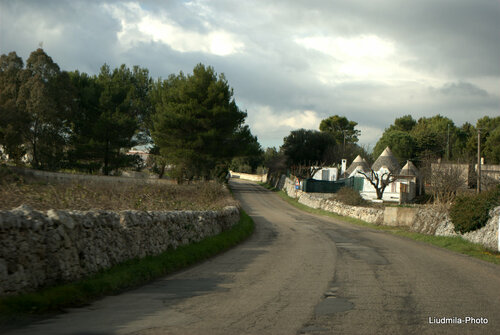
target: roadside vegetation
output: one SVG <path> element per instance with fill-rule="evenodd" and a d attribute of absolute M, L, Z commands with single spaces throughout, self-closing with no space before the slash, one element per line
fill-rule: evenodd
<path fill-rule="evenodd" d="M 8 210 L 26 204 L 36 210 L 60 209 L 83 210 L 143 210 L 147 211 L 158 210 L 205 210 L 220 209 L 226 206 L 237 204 L 225 186 L 215 182 L 201 182 L 180 185 L 170 184 L 152 184 L 99 182 L 42 182 L 34 180 L 26 180 L 12 172 L 8 168 L 0 166 L 0 210 Z"/>
<path fill-rule="evenodd" d="M 83 210 L 174 210 L 203 210 L 220 209 L 229 205 L 239 205 L 225 185 L 214 182 L 200 182 L 179 185 L 173 184 L 150 184 L 105 182 L 99 183 L 54 182 L 50 183 L 24 179 L 6 167 L 0 166 L 0 210 L 11 209 L 25 203 L 37 210 L 60 209 Z M 0 297 L 0 330 L 25 323 L 61 311 L 65 308 L 81 306 L 106 295 L 116 294 L 142 285 L 155 279 L 209 258 L 232 247 L 246 239 L 254 231 L 254 224 L 250 217 L 240 210 L 240 221 L 230 230 L 195 243 L 168 250 L 159 255 L 128 261 L 74 283 L 67 283 L 42 289 L 36 292 L 12 296 Z"/>
<path fill-rule="evenodd" d="M 240 221 L 230 230 L 193 244 L 182 246 L 176 249 L 168 250 L 160 255 L 131 260 L 98 273 L 93 276 L 74 283 L 64 284 L 40 290 L 36 292 L 0 298 L 0 329 L 32 320 L 48 314 L 62 311 L 64 308 L 82 306 L 103 296 L 115 294 L 132 289 L 166 275 L 209 258 L 230 248 L 241 242 L 251 235 L 254 229 L 254 224 L 251 218 L 241 210 Z"/>
<path fill-rule="evenodd" d="M 496 185 L 498 186 L 495 188 L 479 194 L 461 194 L 456 197 L 450 209 L 450 217 L 455 227 L 455 231 L 463 233 L 476 230 L 486 225 L 489 218 L 489 211 L 495 207 L 500 205 L 500 185 Z"/>
<path fill-rule="evenodd" d="M 347 205 L 356 206 L 371 206 L 373 207 L 380 206 L 380 204 L 371 203 L 362 198 L 359 192 L 351 188 L 347 187 L 343 187 L 336 193 L 332 194 L 331 200 L 339 201 Z"/>
<path fill-rule="evenodd" d="M 141 170 L 147 167 L 161 178 L 165 174 L 180 181 L 216 179 L 223 181 L 232 159 L 249 159 L 262 155 L 262 148 L 245 123 L 247 113 L 239 109 L 234 98 L 233 90 L 224 75 L 216 72 L 213 67 L 197 63 L 191 74 L 170 75 L 165 79 L 153 79 L 147 68 L 135 65 L 131 68 L 124 64 L 114 69 L 105 63 L 94 76 L 78 70 L 68 72 L 63 70 L 41 47 L 32 52 L 25 62 L 15 51 L 0 55 L 0 160 L 17 165 L 27 165 L 35 169 L 55 171 L 70 170 L 92 174 L 116 175 L 125 169 Z M 141 155 L 136 149 L 142 147 L 149 151 Z"/>
<path fill-rule="evenodd" d="M 401 227 L 392 227 L 373 224 L 354 218 L 342 216 L 337 214 L 319 209 L 315 209 L 299 203 L 298 200 L 290 197 L 283 190 L 278 190 L 267 184 L 260 183 L 261 185 L 275 192 L 285 201 L 297 208 L 309 213 L 327 216 L 346 222 L 378 230 L 385 231 L 392 234 L 401 236 L 447 249 L 456 252 L 496 264 L 500 264 L 500 253 L 492 251 L 480 245 L 469 242 L 459 237 L 451 237 L 427 235 L 409 231 Z"/>

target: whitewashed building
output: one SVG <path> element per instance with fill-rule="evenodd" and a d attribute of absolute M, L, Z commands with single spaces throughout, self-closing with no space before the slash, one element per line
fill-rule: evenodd
<path fill-rule="evenodd" d="M 417 191 L 417 186 L 418 170 L 412 162 L 408 161 L 406 165 L 401 169 L 398 161 L 392 153 L 388 146 L 370 168 L 365 160 L 358 155 L 346 171 L 349 177 L 360 177 L 364 178 L 363 188 L 360 194 L 364 199 L 373 201 L 377 199 L 377 194 L 374 186 L 365 177 L 360 171 L 373 178 L 371 171 L 373 170 L 379 177 L 386 173 L 391 173 L 396 176 L 396 180 L 388 185 L 385 189 L 382 199 L 384 201 L 402 203 L 410 201 L 416 197 Z"/>
<path fill-rule="evenodd" d="M 324 167 L 317 171 L 316 171 L 312 178 L 316 180 L 329 181 L 336 181 L 338 176 L 338 168 L 334 167 Z"/>

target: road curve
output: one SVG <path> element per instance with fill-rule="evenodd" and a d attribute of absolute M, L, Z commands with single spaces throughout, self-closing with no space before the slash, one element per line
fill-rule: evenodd
<path fill-rule="evenodd" d="M 215 258 L 132 291 L 100 300 L 84 308 L 73 309 L 56 317 L 24 328 L 13 330 L 7 334 L 58 334 L 87 335 L 122 334 L 152 335 L 157 334 L 411 334 L 500 334 L 500 266 L 488 263 L 410 240 L 367 228 L 350 225 L 334 219 L 304 213 L 287 204 L 274 194 L 252 183 L 239 180 L 231 180 L 231 186 L 237 199 L 256 224 L 255 234 L 246 242 Z M 441 325 L 443 316 L 450 323 Z"/>

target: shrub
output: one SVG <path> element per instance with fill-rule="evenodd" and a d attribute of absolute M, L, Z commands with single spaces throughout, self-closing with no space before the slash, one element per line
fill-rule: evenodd
<path fill-rule="evenodd" d="M 500 187 L 496 187 L 495 189 L 475 195 L 465 195 L 467 194 L 458 195 L 450 209 L 450 216 L 455 228 L 454 228 L 456 232 L 464 233 L 476 230 L 486 225 L 489 218 L 489 211 L 500 204 Z"/>
<path fill-rule="evenodd" d="M 335 199 L 345 204 L 355 206 L 365 205 L 367 202 L 361 196 L 358 191 L 355 190 L 351 188 L 346 187 L 342 187 L 336 194 L 336 195 Z"/>

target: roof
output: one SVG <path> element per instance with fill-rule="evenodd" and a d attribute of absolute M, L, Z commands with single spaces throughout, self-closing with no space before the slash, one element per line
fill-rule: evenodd
<path fill-rule="evenodd" d="M 385 149 L 377 159 L 372 166 L 373 171 L 377 171 L 384 167 L 386 168 L 394 174 L 398 174 L 400 170 L 400 166 L 398 161 L 392 153 L 392 152 L 389 147 L 386 147 Z"/>
<path fill-rule="evenodd" d="M 369 171 L 369 167 L 366 161 L 359 155 L 354 159 L 354 160 L 346 171 L 347 175 L 351 175 L 358 166 L 360 167 L 362 171 L 367 172 Z"/>
<path fill-rule="evenodd" d="M 416 167 L 412 162 L 408 160 L 406 164 L 401 170 L 400 175 L 409 176 L 417 176 L 419 175 L 419 171 Z"/>

